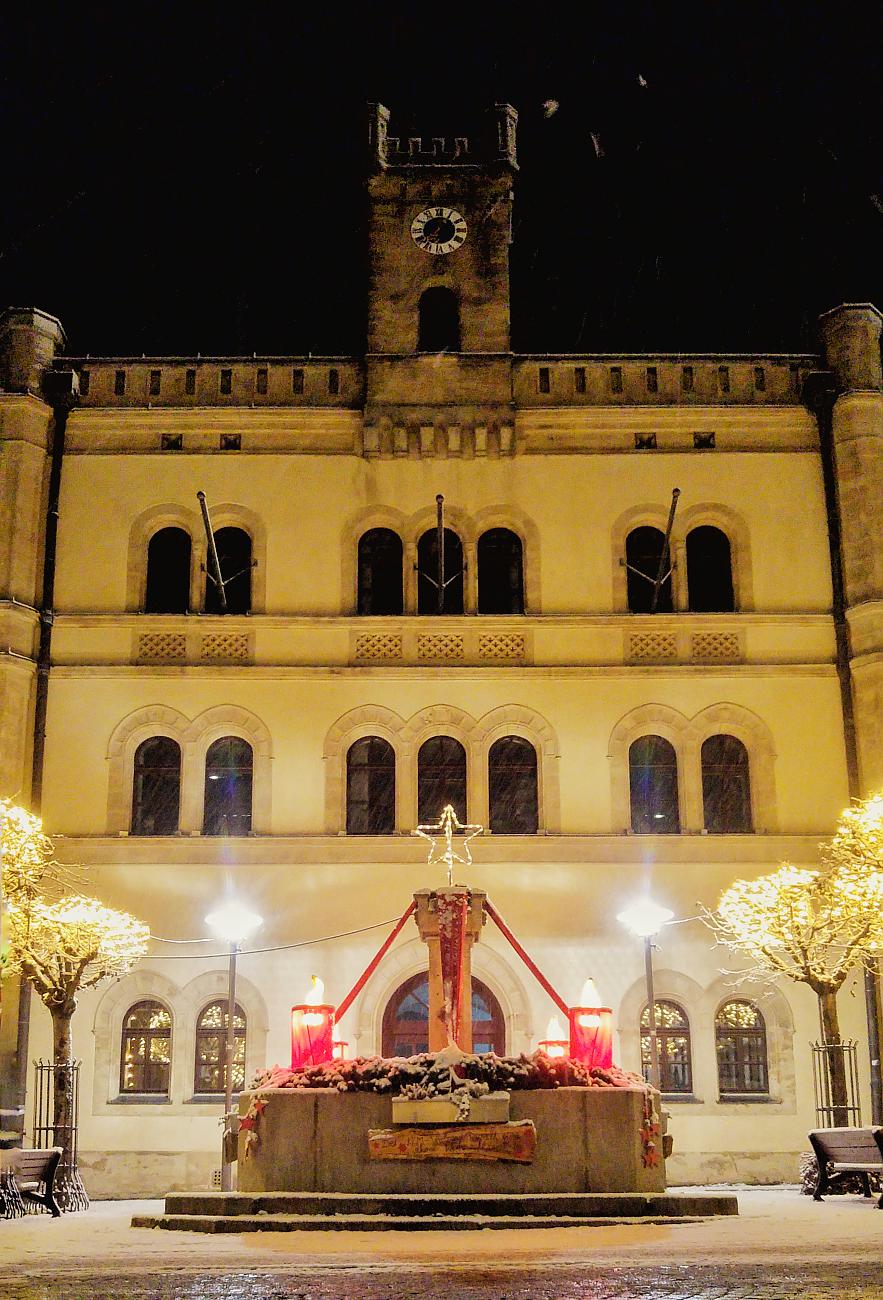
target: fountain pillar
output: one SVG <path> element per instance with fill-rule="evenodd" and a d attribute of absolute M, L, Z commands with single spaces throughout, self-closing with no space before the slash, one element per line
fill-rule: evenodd
<path fill-rule="evenodd" d="M 463 1052 L 472 1052 L 471 985 L 471 952 L 473 944 L 478 941 L 485 919 L 484 906 L 487 892 L 460 886 L 415 892 L 416 922 L 421 939 L 427 944 L 429 962 L 429 1027 L 428 1050 L 436 1053 L 454 1042 Z"/>

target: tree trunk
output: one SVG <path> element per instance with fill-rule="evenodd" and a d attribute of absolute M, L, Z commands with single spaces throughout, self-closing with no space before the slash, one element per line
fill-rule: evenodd
<path fill-rule="evenodd" d="M 835 991 L 829 991 L 818 994 L 822 1021 L 823 1042 L 830 1050 L 824 1052 L 830 1090 L 831 1119 L 835 1127 L 847 1126 L 849 1122 L 847 1082 L 844 1057 L 840 1032 Z"/>
<path fill-rule="evenodd" d="M 71 1031 L 72 1009 L 63 1006 L 51 1008 L 53 1028 L 54 1104 L 54 1144 L 63 1148 L 62 1168 L 70 1168 L 72 1153 L 72 1125 L 74 1121 L 72 1087 L 72 1050 Z"/>

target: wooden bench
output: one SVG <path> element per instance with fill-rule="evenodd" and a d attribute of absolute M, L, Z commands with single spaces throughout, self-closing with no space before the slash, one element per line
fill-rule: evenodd
<path fill-rule="evenodd" d="M 813 1200 L 820 1201 L 828 1190 L 831 1176 L 846 1173 L 857 1173 L 861 1177 L 865 1196 L 872 1196 L 868 1177 L 872 1173 L 883 1175 L 883 1127 L 877 1126 L 868 1128 L 846 1127 L 813 1130 L 808 1135 L 818 1163 L 819 1177 Z M 883 1209 L 883 1193 L 877 1201 L 877 1207 Z"/>
<path fill-rule="evenodd" d="M 10 1217 L 23 1211 L 28 1203 L 42 1206 L 55 1217 L 60 1217 L 61 1211 L 54 1194 L 54 1183 L 63 1148 L 55 1147 L 46 1150 L 26 1149 L 11 1149 L 4 1153 L 2 1173 L 3 1188 L 0 1197 L 4 1211 Z"/>

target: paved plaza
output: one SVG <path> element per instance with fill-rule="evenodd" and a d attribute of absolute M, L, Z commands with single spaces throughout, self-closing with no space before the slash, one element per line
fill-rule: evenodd
<path fill-rule="evenodd" d="M 633 1296 L 649 1300 L 765 1300 L 826 1297 L 869 1300 L 883 1296 L 883 1212 L 859 1196 L 835 1197 L 817 1205 L 794 1187 L 736 1188 L 741 1215 L 696 1223 L 456 1233 L 404 1232 L 320 1232 L 232 1234 L 219 1237 L 130 1228 L 132 1213 L 158 1213 L 159 1202 L 97 1202 L 88 1213 L 52 1220 L 44 1215 L 0 1223 L 0 1293 L 9 1300 L 103 1300 L 112 1297 L 160 1300 L 409 1300 L 413 1297 L 474 1297 L 478 1300 L 610 1300 Z"/>

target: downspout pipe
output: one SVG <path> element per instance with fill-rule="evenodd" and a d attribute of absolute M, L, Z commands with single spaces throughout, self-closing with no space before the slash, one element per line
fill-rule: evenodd
<path fill-rule="evenodd" d="M 833 409 L 838 395 L 833 374 L 829 372 L 816 372 L 807 378 L 803 396 L 808 407 L 816 416 L 819 432 L 832 584 L 832 613 L 835 631 L 836 667 L 839 681 L 849 796 L 851 800 L 860 798 L 859 766 L 850 662 L 850 645 L 843 571 L 839 502 L 834 454 Z M 866 968 L 863 974 L 870 1063 L 870 1084 L 872 1124 L 883 1125 L 883 1074 L 881 1070 L 880 1009 L 877 972 Z"/>

